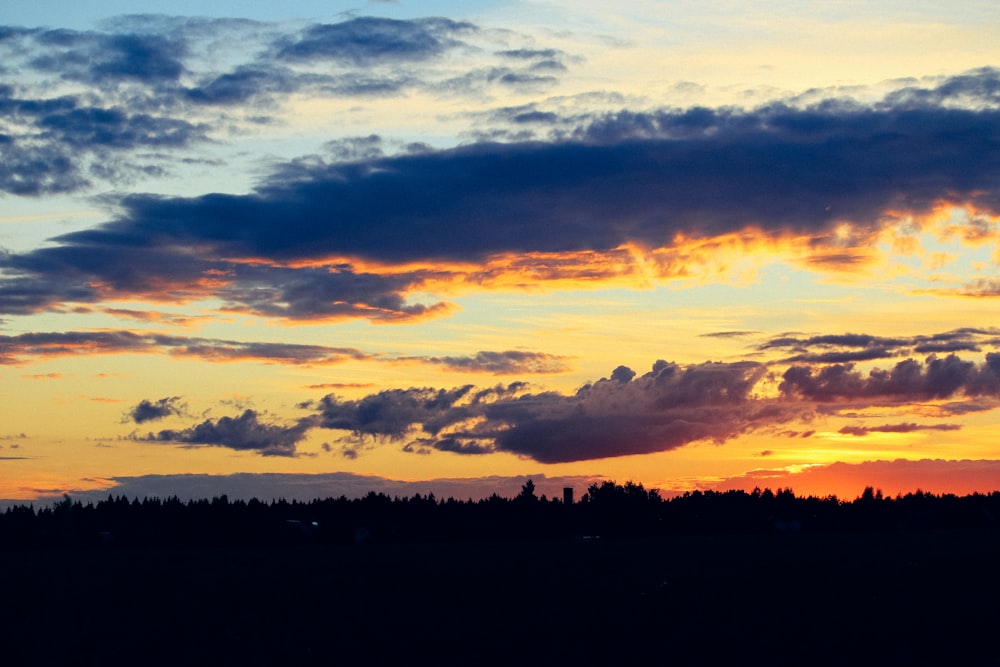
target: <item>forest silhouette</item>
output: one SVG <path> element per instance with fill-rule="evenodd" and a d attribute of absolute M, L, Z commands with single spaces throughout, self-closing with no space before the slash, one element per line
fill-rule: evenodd
<path fill-rule="evenodd" d="M 530 478 L 515 498 L 494 495 L 481 500 L 438 499 L 432 494 L 402 497 L 373 492 L 359 498 L 340 497 L 302 501 L 231 500 L 226 496 L 183 502 L 176 497 L 132 499 L 120 496 L 85 504 L 66 495 L 61 501 L 36 509 L 30 505 L 14 506 L 0 514 L 0 546 L 76 545 L 81 546 L 237 546 L 316 543 L 325 544 L 570 539 L 621 539 L 686 535 L 975 528 L 993 528 L 1000 517 L 1000 492 L 960 496 L 919 491 L 891 497 L 869 486 L 855 500 L 796 496 L 791 489 L 764 490 L 693 491 L 669 499 L 632 481 L 621 485 L 613 481 L 592 484 L 577 502 L 569 498 L 538 496 Z"/>
<path fill-rule="evenodd" d="M 994 649 L 1000 594 L 1000 492 L 959 496 L 915 492 L 890 498 L 871 488 L 854 500 L 795 496 L 791 490 L 703 491 L 666 499 L 636 483 L 591 485 L 576 503 L 538 495 L 530 480 L 516 497 L 460 500 L 423 495 L 392 497 L 379 493 L 302 502 L 216 499 L 192 500 L 112 497 L 87 505 L 67 497 L 47 507 L 15 506 L 0 514 L 0 569 L 5 575 L 0 627 L 5 664 L 282 665 L 381 664 L 490 665 L 536 664 L 753 665 L 976 664 Z"/>

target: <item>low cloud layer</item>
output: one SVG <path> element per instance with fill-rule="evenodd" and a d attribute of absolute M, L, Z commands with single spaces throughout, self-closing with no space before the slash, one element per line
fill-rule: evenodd
<path fill-rule="evenodd" d="M 99 490 L 74 489 L 50 490 L 43 495 L 59 501 L 64 493 L 69 493 L 74 500 L 85 503 L 106 500 L 109 494 L 133 499 L 178 497 L 182 502 L 227 496 L 230 501 L 257 499 L 266 502 L 279 499 L 307 502 L 316 499 L 347 497 L 362 498 L 373 492 L 401 498 L 433 494 L 439 499 L 481 500 L 495 494 L 505 498 L 515 498 L 529 479 L 534 483 L 536 495 L 561 499 L 563 488 L 574 488 L 578 499 L 592 483 L 599 483 L 602 478 L 583 476 L 555 476 L 538 473 L 525 475 L 460 478 L 440 478 L 423 481 L 404 481 L 381 476 L 339 472 L 322 474 L 244 473 L 224 475 L 199 474 L 122 476 L 106 479 Z"/>
<path fill-rule="evenodd" d="M 438 498 L 483 499 L 493 494 L 508 498 L 516 497 L 527 480 L 532 480 L 538 495 L 561 497 L 563 488 L 574 488 L 577 499 L 594 483 L 600 484 L 604 478 L 581 476 L 555 476 L 538 473 L 508 477 L 500 476 L 457 479 L 441 478 L 416 482 L 397 480 L 381 476 L 346 473 L 307 474 L 259 473 L 238 473 L 227 475 L 200 474 L 123 476 L 102 480 L 99 489 L 44 489 L 41 497 L 61 500 L 63 492 L 84 503 L 104 501 L 110 495 L 132 499 L 177 497 L 182 501 L 208 499 L 226 495 L 231 501 L 257 499 L 266 502 L 277 499 L 307 501 L 326 498 L 361 498 L 372 492 L 398 497 L 433 494 Z M 890 497 L 919 490 L 932 493 L 963 495 L 993 491 L 1000 486 L 1000 460 L 986 460 L 896 459 L 813 466 L 802 472 L 762 469 L 699 488 L 703 490 L 752 489 L 791 489 L 799 496 L 827 497 L 833 493 L 843 500 L 852 500 L 860 496 L 866 487 L 874 486 Z M 660 495 L 668 498 L 694 489 L 659 487 Z M 0 505 L 25 503 L 21 501 L 6 502 L 0 500 Z"/>
<path fill-rule="evenodd" d="M 955 357 L 902 360 L 889 370 L 874 368 L 865 373 L 849 365 L 791 366 L 779 379 L 760 362 L 707 363 L 684 366 L 660 360 L 643 376 L 621 365 L 607 377 L 579 388 L 575 393 L 535 392 L 523 381 L 482 389 L 470 384 L 450 389 L 421 388 L 387 389 L 354 400 L 331 395 L 299 406 L 308 413 L 290 427 L 263 426 L 249 410 L 237 419 L 210 420 L 184 431 L 162 431 L 146 439 L 257 450 L 263 453 L 292 455 L 308 430 L 319 429 L 343 432 L 341 452 L 354 458 L 370 447 L 393 444 L 410 453 L 439 451 L 470 455 L 508 452 L 543 463 L 560 463 L 667 451 L 698 442 L 722 443 L 756 431 L 797 436 L 810 436 L 814 431 L 788 430 L 792 423 L 807 423 L 821 413 L 850 415 L 852 406 L 887 407 L 914 402 L 940 402 L 935 414 L 945 418 L 966 412 L 994 409 L 1000 396 L 1000 354 L 989 353 L 982 364 Z M 859 437 L 874 433 L 959 430 L 955 423 L 903 423 L 874 425 L 858 424 L 842 427 L 841 433 Z M 763 386 L 777 381 L 778 396 L 763 396 Z"/>

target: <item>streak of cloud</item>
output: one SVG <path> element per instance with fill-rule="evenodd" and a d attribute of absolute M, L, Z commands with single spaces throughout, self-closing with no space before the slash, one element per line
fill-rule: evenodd
<path fill-rule="evenodd" d="M 851 435 L 859 437 L 863 437 L 873 433 L 910 433 L 923 430 L 936 431 L 951 431 L 960 430 L 962 426 L 955 424 L 929 424 L 901 423 L 899 424 L 886 424 L 878 426 L 846 426 L 841 428 L 839 432 L 846 435 Z"/>
<path fill-rule="evenodd" d="M 119 330 L 109 331 L 45 332 L 20 334 L 12 336 L 0 336 L 0 364 L 15 365 L 62 356 L 133 353 L 162 354 L 199 358 L 209 362 L 256 361 L 270 363 L 324 365 L 366 359 L 370 356 L 357 349 L 286 343 L 253 342 L 177 336 L 164 334 Z"/>
<path fill-rule="evenodd" d="M 516 350 L 498 351 L 480 351 L 470 356 L 418 357 L 402 357 L 397 361 L 412 361 L 443 366 L 453 371 L 474 373 L 479 372 L 496 375 L 541 374 L 560 373 L 569 370 L 565 357 L 548 353 L 532 352 Z"/>

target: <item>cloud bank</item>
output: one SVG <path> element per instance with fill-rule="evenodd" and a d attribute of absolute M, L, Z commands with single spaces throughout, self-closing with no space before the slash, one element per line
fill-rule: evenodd
<path fill-rule="evenodd" d="M 660 360 L 643 376 L 621 365 L 607 377 L 585 385 L 571 395 L 552 391 L 534 392 L 528 383 L 518 382 L 481 389 L 469 384 L 450 389 L 430 388 L 387 389 L 353 400 L 332 394 L 300 404 L 308 413 L 291 426 L 263 425 L 250 409 L 237 418 L 209 420 L 185 430 L 164 430 L 144 438 L 148 440 L 255 450 L 265 454 L 296 455 L 296 446 L 312 428 L 342 432 L 343 452 L 353 458 L 369 447 L 393 444 L 408 452 L 427 453 L 435 450 L 470 455 L 506 452 L 548 464 L 669 451 L 696 442 L 723 443 L 754 431 L 805 435 L 786 431 L 790 422 L 806 423 L 820 415 L 850 414 L 853 408 L 940 402 L 938 417 L 996 408 L 1000 397 L 1000 353 L 989 353 L 981 364 L 951 356 L 902 360 L 890 369 L 873 368 L 865 373 L 848 364 L 792 365 L 779 378 L 763 363 L 749 361 L 728 363 L 714 362 L 684 366 Z M 961 428 L 953 423 L 908 423 L 846 426 L 839 432 L 859 437 L 874 433 L 909 433 L 921 430 L 947 432 Z M 778 395 L 765 395 L 764 387 L 776 382 Z"/>
<path fill-rule="evenodd" d="M 414 302 L 410 295 L 462 283 L 466 289 L 503 283 L 504 273 L 531 271 L 534 282 L 584 276 L 581 261 L 616 267 L 602 277 L 640 276 L 640 264 L 664 279 L 685 275 L 683 240 L 741 235 L 747 239 L 798 239 L 814 269 L 853 268 L 871 261 L 879 233 L 885 226 L 928 216 L 945 204 L 1000 216 L 1000 201 L 994 187 L 1000 175 L 1000 114 L 993 91 L 1000 74 L 986 68 L 945 81 L 935 88 L 894 94 L 868 107 L 836 98 L 804 108 L 777 104 L 750 110 L 720 109 L 661 110 L 575 117 L 572 132 L 555 127 L 547 140 L 475 143 L 454 148 L 329 162 L 320 158 L 290 162 L 273 170 L 251 193 L 172 197 L 133 193 L 119 199 L 119 216 L 96 227 L 55 237 L 49 247 L 0 255 L 0 314 L 26 314 L 118 300 L 150 299 L 176 303 L 218 298 L 226 310 L 270 318 L 307 321 L 364 318 L 379 322 L 405 322 L 447 314 L 453 307 L 444 301 Z M 85 129 L 87 150 L 116 142 L 117 132 L 101 132 Z M 171 132 L 131 131 L 131 143 L 166 140 Z M 363 59 L 380 57 L 380 45 L 365 45 Z M 980 106 L 956 108 L 948 101 L 978 99 Z M 877 358 L 879 347 L 854 352 Z M 59 113 L 78 114 L 76 102 Z M 56 144 L 74 145 L 64 132 Z M 98 116 L 87 111 L 89 128 Z"/>

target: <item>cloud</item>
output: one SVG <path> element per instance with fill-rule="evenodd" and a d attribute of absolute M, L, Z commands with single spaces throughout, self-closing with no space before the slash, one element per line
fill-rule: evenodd
<path fill-rule="evenodd" d="M 185 42 L 153 34 L 105 34 L 64 30 L 51 30 L 35 34 L 35 39 L 46 51 L 31 60 L 31 65 L 37 70 L 57 73 L 63 78 L 83 81 L 93 84 L 106 84 L 108 80 L 135 80 L 147 82 L 176 81 L 185 70 L 179 57 L 187 51 Z"/>
<path fill-rule="evenodd" d="M 74 191 L 88 186 L 92 179 L 115 180 L 126 179 L 139 173 L 160 173 L 162 165 L 147 163 L 136 157 L 115 158 L 138 149 L 177 149 L 208 141 L 208 126 L 184 119 L 129 110 L 120 107 L 96 105 L 85 101 L 82 97 L 68 96 L 42 101 L 17 98 L 10 87 L 0 87 L 0 108 L 5 118 L 0 124 L 0 142 L 3 146 L 5 159 L 0 167 L 0 188 L 10 194 L 33 196 L 49 193 Z"/>
<path fill-rule="evenodd" d="M 779 360 L 783 363 L 849 363 L 919 354 L 940 353 L 966 351 L 978 352 L 983 345 L 996 345 L 1000 333 L 992 329 L 962 328 L 931 335 L 920 335 L 908 337 L 886 337 L 855 333 L 833 334 L 805 337 L 787 335 L 774 337 L 770 340 L 758 346 L 757 350 L 766 351 L 774 349 L 787 350 L 796 353 Z"/>
<path fill-rule="evenodd" d="M 171 416 L 182 416 L 184 413 L 184 406 L 180 403 L 181 397 L 167 397 L 154 401 L 143 399 L 128 412 L 126 417 L 137 424 L 160 419 Z"/>
<path fill-rule="evenodd" d="M 208 142 L 232 131 L 243 119 L 266 124 L 282 114 L 289 95 L 300 94 L 320 98 L 401 95 L 412 90 L 440 90 L 452 81 L 467 80 L 462 92 L 479 93 L 484 86 L 529 83 L 533 79 L 553 81 L 566 69 L 557 54 L 517 59 L 521 67 L 488 66 L 513 59 L 464 40 L 491 41 L 474 24 L 441 18 L 402 20 L 357 16 L 337 23 L 308 25 L 301 28 L 243 20 L 137 15 L 102 22 L 102 30 L 82 31 L 0 27 L 0 54 L 9 83 L 0 86 L 0 138 L 5 158 L 0 169 L 0 192 L 29 196 L 84 190 L 107 181 L 114 183 L 170 173 L 171 152 L 149 159 L 136 150 L 151 147 L 175 149 Z"/>
<path fill-rule="evenodd" d="M 679 238 L 704 239 L 735 233 L 806 239 L 813 255 L 871 258 L 879 229 L 902 216 L 930 214 L 942 201 L 1000 214 L 994 185 L 1000 174 L 1000 156 L 989 148 L 1000 133 L 1000 109 L 879 104 L 871 107 L 832 101 L 807 108 L 773 105 L 752 110 L 694 109 L 579 117 L 576 129 L 555 140 L 506 143 L 481 142 L 450 149 L 386 156 L 379 151 L 355 154 L 350 162 L 294 161 L 272 171 L 251 194 L 180 197 L 133 195 L 120 199 L 120 216 L 98 227 L 57 237 L 51 246 L 1 257 L 0 312 L 23 313 L 56 308 L 67 301 L 94 303 L 109 298 L 220 299 L 231 309 L 267 317 L 308 320 L 359 317 L 382 321 L 405 321 L 448 313 L 447 303 L 410 304 L 406 296 L 436 282 L 454 284 L 509 257 L 560 258 L 583 252 L 613 257 L 625 248 L 643 261 L 659 250 L 669 251 Z M 200 136 L 195 128 L 143 116 L 81 108 L 73 101 L 52 115 L 60 121 L 51 130 L 88 147 L 192 142 Z M 814 361 L 876 360 L 892 350 L 869 346 L 845 356 L 816 357 Z M 51 187 L 69 187 L 80 171 L 51 174 Z M 105 139 L 97 139 L 102 121 L 112 126 Z M 834 232 L 846 223 L 852 227 L 847 239 Z"/>
<path fill-rule="evenodd" d="M 983 67 L 963 74 L 947 77 L 938 85 L 932 88 L 913 86 L 904 87 L 888 94 L 885 100 L 885 104 L 897 107 L 923 107 L 948 103 L 1000 103 L 1000 71 L 991 67 Z"/>
<path fill-rule="evenodd" d="M 866 375 L 854 368 L 853 364 L 834 364 L 820 368 L 807 365 L 794 365 L 785 372 L 778 389 L 786 396 L 803 398 L 816 401 L 861 400 L 881 404 L 912 400 L 945 399 L 956 395 L 997 397 L 1000 393 L 1000 353 L 987 353 L 985 362 L 978 365 L 952 354 L 942 358 L 931 355 L 922 363 L 912 359 L 901 360 L 889 370 L 875 368 Z"/>
<path fill-rule="evenodd" d="M 281 59 L 295 61 L 332 60 L 346 62 L 356 66 L 366 66 L 403 61 L 420 61 L 437 56 L 461 44 L 458 37 L 476 31 L 471 23 L 458 22 L 443 18 L 430 18 L 405 20 L 371 17 L 360 17 L 333 24 L 317 24 L 309 26 L 298 36 L 280 40 L 275 54 Z"/>
<path fill-rule="evenodd" d="M 140 148 L 183 147 L 195 142 L 206 140 L 205 127 L 198 127 L 182 120 L 130 113 L 120 109 L 85 107 L 75 107 L 43 115 L 36 120 L 36 126 L 54 140 L 73 150 L 131 149 Z"/>
<path fill-rule="evenodd" d="M 567 370 L 566 357 L 547 353 L 512 350 L 500 352 L 482 351 L 467 357 L 392 357 L 367 353 L 357 348 L 302 344 L 232 340 L 169 335 L 162 333 L 121 330 L 98 331 L 38 332 L 13 335 L 0 335 L 0 365 L 18 365 L 62 357 L 107 354 L 166 354 L 178 357 L 191 357 L 214 363 L 255 361 L 264 363 L 314 366 L 329 365 L 353 361 L 384 361 L 394 363 L 422 363 L 440 365 L 459 372 L 477 372 L 501 375 L 561 373 Z M 160 319 L 147 313 L 127 311 L 126 315 L 144 319 Z M 349 384 L 336 386 L 366 386 Z"/>
<path fill-rule="evenodd" d="M 407 452 L 426 453 L 435 450 L 466 454 L 513 453 L 547 464 L 667 451 L 696 442 L 722 443 L 753 431 L 766 431 L 789 437 L 810 437 L 816 430 L 788 430 L 789 422 L 807 422 L 821 413 L 832 414 L 828 404 L 841 405 L 835 413 L 842 417 L 852 416 L 843 405 L 888 406 L 917 402 L 912 413 L 927 418 L 942 418 L 995 408 L 1000 394 L 1000 354 L 989 353 L 981 364 L 951 356 L 899 361 L 890 371 L 875 368 L 864 374 L 850 364 L 792 365 L 779 377 L 765 364 L 747 361 L 729 363 L 709 362 L 684 366 L 659 360 L 648 373 L 639 376 L 627 366 L 616 367 L 609 377 L 584 385 L 574 393 L 534 392 L 523 382 L 477 390 L 471 384 L 452 389 L 417 388 L 384 390 L 358 399 L 344 400 L 332 394 L 301 407 L 315 410 L 314 427 L 349 432 L 351 439 L 347 447 L 353 456 L 378 443 L 398 443 Z M 841 433 L 861 436 L 873 433 L 908 433 L 921 430 L 948 431 L 960 428 L 952 424 L 905 423 L 843 426 Z M 777 379 L 779 394 L 773 397 L 761 387 Z M 863 336 L 830 337 L 825 340 L 864 342 Z"/>
<path fill-rule="evenodd" d="M 709 362 L 684 366 L 659 360 L 643 375 L 621 364 L 607 376 L 569 393 L 536 390 L 522 380 L 478 389 L 473 383 L 451 388 L 388 388 L 351 400 L 332 393 L 297 405 L 307 413 L 291 425 L 263 424 L 254 410 L 246 409 L 240 416 L 208 420 L 188 428 L 162 430 L 133 438 L 144 441 L 217 446 L 283 456 L 297 455 L 296 445 L 314 428 L 342 432 L 324 448 L 354 459 L 371 447 L 393 444 L 408 452 L 422 454 L 438 451 L 471 456 L 505 452 L 549 464 L 669 451 L 697 442 L 723 443 L 754 431 L 792 438 L 810 438 L 816 431 L 789 426 L 806 423 L 821 415 L 865 420 L 864 408 L 910 405 L 909 413 L 924 419 L 942 419 L 995 409 L 1000 398 L 1000 353 L 987 353 L 983 362 L 966 361 L 954 354 L 898 361 L 891 369 L 857 370 L 851 363 L 794 363 L 781 374 L 772 366 L 757 361 Z M 163 352 L 196 356 L 212 361 L 255 359 L 284 363 L 333 363 L 340 353 L 349 358 L 373 358 L 353 350 L 309 346 L 221 341 L 116 332 L 86 334 L 25 334 L 10 338 L 3 351 L 9 364 L 31 355 L 74 354 L 76 345 L 106 351 L 147 351 L 155 347 Z M 536 363 L 548 364 L 553 355 L 505 352 L 435 360 L 465 370 L 527 372 Z M 906 422 L 874 425 L 861 422 L 841 427 L 840 433 L 859 437 L 871 434 L 958 430 L 955 424 Z M 127 415 L 137 423 L 182 413 L 178 397 L 136 404 Z M 811 344 L 880 345 L 885 341 L 861 334 L 811 336 Z M 899 337 L 897 343 L 986 335 L 984 331 L 968 329 L 932 336 Z M 325 383 L 310 388 L 364 389 L 363 383 Z M 784 336 L 771 341 L 776 346 L 795 345 L 798 338 Z"/>
<path fill-rule="evenodd" d="M 553 392 L 530 393 L 526 384 L 518 383 L 475 392 L 470 384 L 453 390 L 417 388 L 388 390 L 356 400 L 341 400 L 331 394 L 320 401 L 317 426 L 405 444 L 409 451 L 442 450 L 475 455 L 504 450 L 547 464 L 664 451 L 698 441 L 722 442 L 754 428 L 763 427 L 792 418 L 801 408 L 753 399 L 752 390 L 767 372 L 763 365 L 751 362 L 702 364 L 685 367 L 661 361 L 648 373 L 636 379 L 633 371 L 621 365 L 609 377 L 584 386 L 571 396 Z"/>
<path fill-rule="evenodd" d="M 384 390 L 357 400 L 345 401 L 331 394 L 324 397 L 319 404 L 319 427 L 349 431 L 360 436 L 377 436 L 400 440 L 412 429 L 417 426 L 427 433 L 436 434 L 443 428 L 473 416 L 474 409 L 459 401 L 469 396 L 473 389 L 471 384 L 450 390 L 425 388 L 395 389 Z M 478 394 L 471 401 L 473 405 L 478 404 L 481 399 Z"/>
<path fill-rule="evenodd" d="M 962 426 L 954 424 L 929 424 L 902 423 L 898 424 L 887 424 L 879 426 L 845 426 L 838 431 L 843 434 L 861 437 L 866 436 L 872 433 L 909 433 L 924 430 L 949 431 L 960 430 Z"/>
<path fill-rule="evenodd" d="M 413 361 L 444 366 L 451 370 L 462 372 L 480 372 L 500 375 L 561 373 L 567 370 L 566 357 L 547 353 L 508 350 L 499 352 L 491 351 L 480 351 L 471 356 L 421 357 L 403 357 L 398 361 Z"/>
<path fill-rule="evenodd" d="M 135 353 L 165 354 L 193 357 L 212 362 L 253 361 L 272 363 L 321 365 L 371 358 L 357 349 L 286 343 L 256 342 L 177 336 L 155 333 L 114 330 L 107 331 L 57 332 L 24 333 L 13 336 L 0 335 L 0 365 L 7 364 L 13 365 L 57 357 L 79 355 Z"/>
<path fill-rule="evenodd" d="M 258 412 L 248 408 L 241 415 L 234 417 L 225 416 L 215 420 L 208 419 L 190 428 L 178 430 L 168 429 L 149 433 L 145 436 L 134 434 L 133 438 L 139 441 L 191 445 L 217 446 L 242 451 L 253 451 L 264 456 L 295 456 L 297 452 L 297 444 L 304 438 L 309 426 L 308 422 L 301 422 L 288 426 L 260 422 Z"/>
<path fill-rule="evenodd" d="M 700 334 L 701 337 L 718 338 L 737 338 L 757 334 L 757 331 L 722 331 L 718 332 L 715 332 Z"/>

